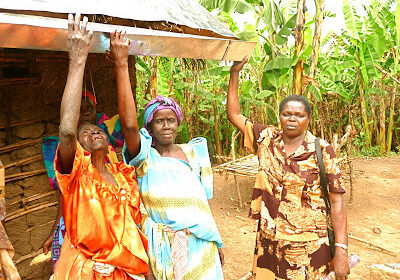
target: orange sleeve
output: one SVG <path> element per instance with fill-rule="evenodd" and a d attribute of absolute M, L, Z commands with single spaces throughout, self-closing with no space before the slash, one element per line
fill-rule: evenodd
<path fill-rule="evenodd" d="M 90 153 L 84 150 L 81 146 L 77 140 L 76 150 L 72 169 L 70 174 L 61 174 L 61 161 L 59 153 L 59 147 L 58 145 L 54 163 L 54 168 L 56 176 L 57 181 L 59 185 L 60 190 L 63 194 L 71 192 L 76 185 L 76 181 L 79 177 L 85 168 L 90 162 L 91 158 Z"/>

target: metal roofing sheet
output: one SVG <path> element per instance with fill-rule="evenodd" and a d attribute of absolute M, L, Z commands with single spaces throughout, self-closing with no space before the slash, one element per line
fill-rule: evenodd
<path fill-rule="evenodd" d="M 236 37 L 231 30 L 209 12 L 195 0 L 94 0 L 70 0 L 66 1 L 54 0 L 0 0 L 0 9 L 43 11 L 58 13 L 75 13 L 79 12 L 83 14 L 99 14 L 128 19 L 143 21 L 165 21 L 198 29 L 209 30 L 226 37 Z"/>
<path fill-rule="evenodd" d="M 117 29 L 126 31 L 126 37 L 131 39 L 130 50 L 130 54 L 153 56 L 180 57 L 199 59 L 230 60 L 241 60 L 243 57 L 251 55 L 256 43 L 237 40 L 216 38 L 196 35 L 185 34 L 131 27 L 97 23 L 90 23 L 90 28 L 94 29 L 94 37 L 91 44 L 90 52 L 99 53 L 104 53 L 109 47 L 109 33 Z M 62 19 L 27 15 L 4 13 L 0 13 L 0 48 L 15 48 L 66 51 L 67 31 L 67 19 Z"/>

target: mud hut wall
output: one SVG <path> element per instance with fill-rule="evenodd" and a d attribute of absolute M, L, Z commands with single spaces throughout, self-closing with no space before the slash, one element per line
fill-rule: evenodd
<path fill-rule="evenodd" d="M 59 107 L 66 80 L 68 68 L 68 58 L 64 53 L 64 58 L 55 60 L 50 59 L 22 66 L 28 68 L 27 75 L 36 81 L 19 84 L 10 83 L 0 84 L 0 148 L 21 142 L 58 134 L 59 116 Z M 52 272 L 52 267 L 50 263 L 44 263 L 30 266 L 31 257 L 40 250 L 43 242 L 49 234 L 56 216 L 57 205 L 47 207 L 7 220 L 15 214 L 35 206 L 46 205 L 57 202 L 59 193 L 55 191 L 44 197 L 30 201 L 34 196 L 51 192 L 47 174 L 43 173 L 34 176 L 6 183 L 6 191 L 7 217 L 4 223 L 8 235 L 15 249 L 14 259 L 22 279 L 48 279 Z M 85 78 L 86 89 L 95 92 L 98 103 L 98 110 L 111 116 L 117 113 L 117 100 L 116 87 L 111 67 L 103 55 L 97 55 L 89 58 Z M 41 143 L 39 142 L 27 147 L 19 148 L 13 151 L 0 154 L 0 158 L 5 165 L 42 154 Z M 42 170 L 45 168 L 43 158 L 34 162 L 20 166 L 6 168 L 6 178 L 12 175 L 30 171 Z M 30 51 L 28 55 L 54 55 L 54 52 Z M 4 81 L 8 79 L 3 70 L 0 74 L 0 80 Z"/>

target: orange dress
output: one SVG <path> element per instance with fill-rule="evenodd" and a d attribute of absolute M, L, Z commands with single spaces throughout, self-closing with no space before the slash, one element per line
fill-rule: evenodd
<path fill-rule="evenodd" d="M 63 197 L 66 234 L 60 257 L 55 267 L 54 280 L 119 279 L 133 279 L 127 274 L 134 275 L 147 274 L 149 269 L 148 265 L 147 248 L 147 239 L 137 226 L 141 221 L 141 216 L 139 210 L 140 201 L 138 185 L 135 176 L 134 168 L 122 162 L 114 164 L 106 164 L 109 170 L 113 175 L 119 186 L 112 185 L 104 181 L 91 162 L 91 154 L 83 149 L 78 142 L 72 172 L 66 175 L 60 173 L 60 161 L 58 151 L 55 160 L 55 167 L 56 175 Z M 94 271 L 93 267 L 95 262 L 112 265 L 116 267 L 110 276 L 103 276 L 99 273 Z"/>

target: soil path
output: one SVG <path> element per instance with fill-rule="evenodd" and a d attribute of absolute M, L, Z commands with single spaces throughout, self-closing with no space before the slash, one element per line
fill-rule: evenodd
<path fill-rule="evenodd" d="M 349 278 L 353 280 L 360 279 L 370 279 L 368 267 L 370 264 L 400 262 L 400 178 L 399 174 L 400 162 L 400 157 L 387 157 L 368 159 L 361 158 L 354 160 L 355 179 L 354 186 L 354 204 L 347 204 L 349 232 L 358 237 L 397 253 L 397 257 L 393 257 L 381 251 L 353 239 L 349 239 L 349 253 L 357 253 L 361 259 L 361 263 L 353 269 Z M 254 179 L 242 177 L 238 177 L 242 197 L 245 203 L 242 208 L 238 208 L 237 196 L 233 176 L 214 174 L 214 198 L 210 202 L 213 213 L 221 233 L 224 244 L 225 263 L 224 274 L 226 280 L 238 280 L 251 270 L 257 223 L 247 217 Z M 349 185 L 346 179 L 345 184 L 348 191 L 345 201 L 349 202 Z M 374 233 L 373 227 L 378 227 L 382 230 L 380 234 Z"/>

